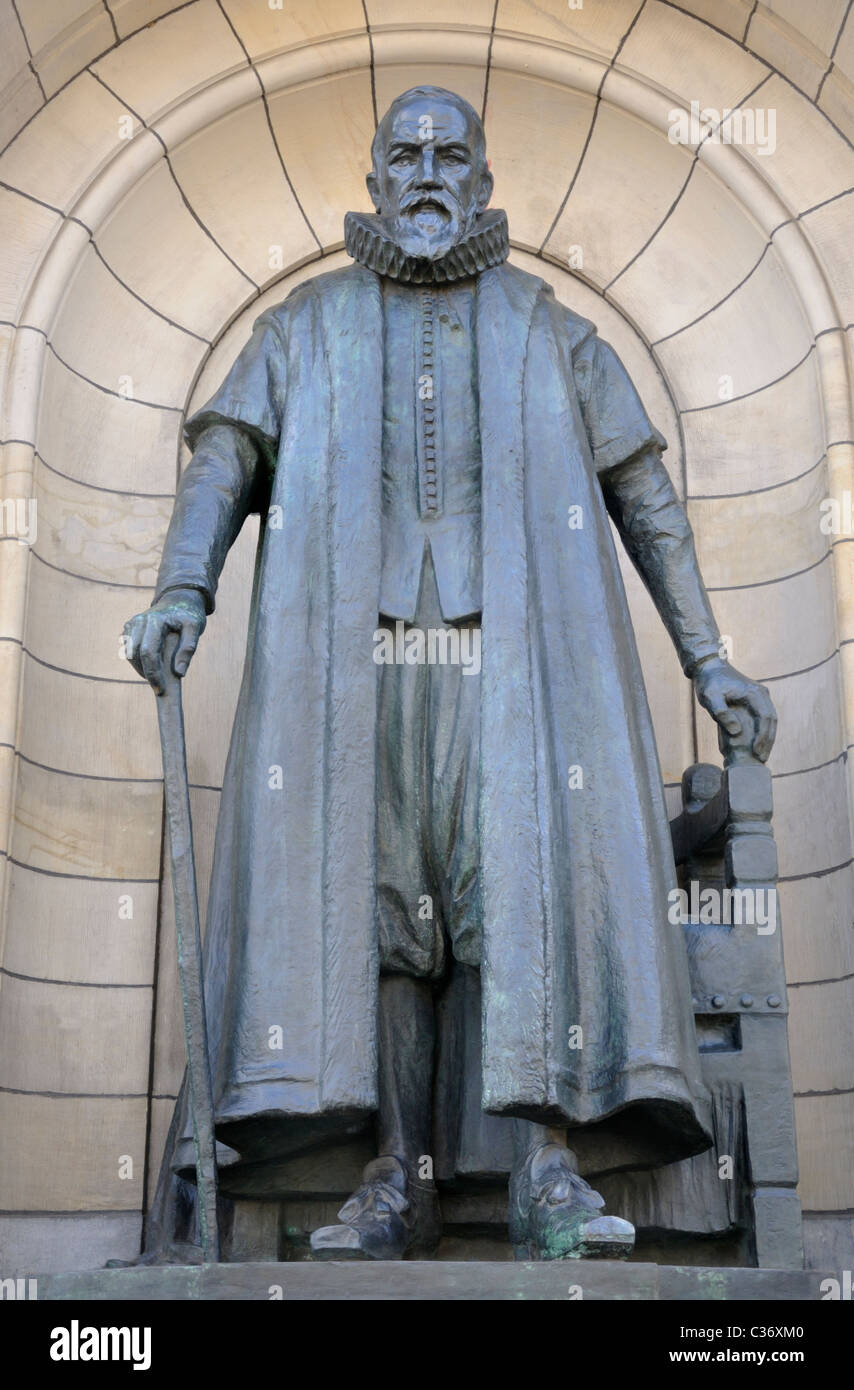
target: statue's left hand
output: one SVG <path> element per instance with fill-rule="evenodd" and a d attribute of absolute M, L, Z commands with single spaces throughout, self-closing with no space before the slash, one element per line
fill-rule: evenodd
<path fill-rule="evenodd" d="M 727 733 L 735 737 L 741 733 L 741 724 L 732 706 L 744 707 L 752 717 L 754 725 L 752 752 L 760 761 L 766 761 L 771 751 L 776 733 L 777 720 L 774 705 L 766 688 L 746 677 L 722 659 L 713 658 L 698 667 L 693 677 L 695 690 L 698 700 Z"/>

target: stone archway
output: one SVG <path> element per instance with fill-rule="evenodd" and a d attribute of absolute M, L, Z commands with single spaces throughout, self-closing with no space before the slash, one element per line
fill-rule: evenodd
<path fill-rule="evenodd" d="M 5 324 L 4 495 L 37 498 L 39 529 L 34 547 L 2 543 L 2 692 L 6 893 L 0 1031 L 0 1105 L 6 1112 L 3 1172 L 17 1172 L 0 1203 L 19 1250 L 62 1259 L 38 1212 L 67 1213 L 67 1258 L 80 1264 L 133 1248 L 180 1061 L 180 1040 L 170 1026 L 172 964 L 159 890 L 162 860 L 159 758 L 150 695 L 119 660 L 121 623 L 148 600 L 171 501 L 182 412 L 203 394 L 261 304 L 290 280 L 339 262 L 343 211 L 367 205 L 361 178 L 376 110 L 414 80 L 452 85 L 484 109 L 498 203 L 507 206 L 517 263 L 546 277 L 624 353 L 672 442 L 670 461 L 689 508 L 708 585 L 735 661 L 772 684 L 782 728 L 773 764 L 805 1209 L 821 1214 L 851 1208 L 852 897 L 850 794 L 852 603 L 848 537 L 819 529 L 821 499 L 853 491 L 849 333 L 854 313 L 847 254 L 854 168 L 845 66 L 854 50 L 851 22 L 798 34 L 780 7 L 751 10 L 732 1 L 725 25 L 654 0 L 572 11 L 558 1 L 475 0 L 462 26 L 452 5 L 432 6 L 430 24 L 406 0 L 325 0 L 307 22 L 293 3 L 276 10 L 238 0 L 148 5 L 77 6 L 73 22 L 42 34 L 19 5 L 30 54 L 11 83 L 23 124 L 0 155 L 0 209 L 14 229 Z M 198 670 L 211 678 L 204 702 L 189 679 L 190 728 L 217 728 L 216 739 L 194 745 L 192 774 L 203 865 L 216 809 L 217 770 L 238 656 L 248 536 L 235 551 Z M 693 756 L 693 716 L 651 612 L 636 601 L 667 781 Z M 707 139 L 697 147 L 669 141 L 672 113 L 695 102 L 721 112 L 739 106 L 776 111 L 775 152 Z M 710 725 L 697 721 L 698 754 L 717 760 Z M 119 1178 L 119 1156 L 134 1155 L 134 1178 Z"/>

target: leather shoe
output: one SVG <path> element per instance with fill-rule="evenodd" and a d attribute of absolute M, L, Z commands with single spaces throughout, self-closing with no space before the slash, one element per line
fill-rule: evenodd
<path fill-rule="evenodd" d="M 438 1197 L 434 1188 L 412 1182 L 403 1163 L 394 1156 L 386 1155 L 373 1160 L 364 1168 L 362 1184 L 337 1213 L 342 1224 L 323 1227 L 312 1233 L 310 1241 L 313 1258 L 331 1260 L 354 1259 L 399 1260 L 407 1253 L 428 1255 L 434 1252 L 440 1236 L 440 1223 Z"/>
<path fill-rule="evenodd" d="M 634 1248 L 635 1228 L 625 1219 L 600 1214 L 605 1199 L 574 1171 L 568 1150 L 556 1143 L 546 1143 L 534 1150 L 511 1179 L 509 1220 L 511 1241 L 516 1259 L 626 1258 Z"/>

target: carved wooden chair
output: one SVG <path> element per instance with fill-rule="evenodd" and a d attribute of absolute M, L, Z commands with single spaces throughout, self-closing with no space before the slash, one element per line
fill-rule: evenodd
<path fill-rule="evenodd" d="M 691 1262 L 715 1263 L 715 1244 L 729 1249 L 724 1262 L 775 1268 L 802 1268 L 803 1256 L 791 1075 L 787 1033 L 787 1001 L 777 895 L 777 853 L 772 831 L 772 783 L 770 771 L 750 754 L 747 732 L 737 739 L 721 736 L 724 768 L 702 763 L 688 768 L 682 779 L 683 812 L 671 823 L 675 857 L 689 909 L 685 930 L 702 1074 L 712 1099 L 715 1145 L 707 1154 L 646 1174 L 633 1174 L 599 1184 L 612 1209 L 628 1215 L 648 1237 L 660 1234 L 664 1245 L 680 1235 Z"/>

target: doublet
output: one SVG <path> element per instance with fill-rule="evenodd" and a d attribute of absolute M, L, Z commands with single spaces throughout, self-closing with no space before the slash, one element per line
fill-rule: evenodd
<path fill-rule="evenodd" d="M 425 559 L 431 555 L 444 620 L 456 621 L 481 612 L 480 516 L 481 464 L 474 323 L 476 283 L 472 277 L 447 285 L 407 285 L 383 276 L 382 285 L 385 335 L 382 464 L 382 571 L 379 608 L 382 615 L 414 622 Z"/>

